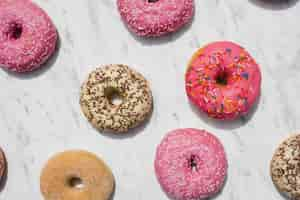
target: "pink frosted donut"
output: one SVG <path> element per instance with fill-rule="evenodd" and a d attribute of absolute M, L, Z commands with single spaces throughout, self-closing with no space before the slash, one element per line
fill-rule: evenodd
<path fill-rule="evenodd" d="M 223 146 L 217 138 L 211 134 L 203 130 L 191 129 L 179 129 L 171 132 L 165 137 L 157 149 L 155 163 L 155 169 L 156 175 L 161 186 L 168 196 L 177 200 L 193 200 L 204 199 L 215 195 L 220 191 L 224 183 L 227 172 L 227 161 Z"/>
<path fill-rule="evenodd" d="M 245 49 L 231 42 L 214 42 L 200 49 L 195 53 L 190 62 L 186 74 L 186 91 L 189 98 L 199 109 L 208 114 L 208 116 L 219 119 L 234 119 L 247 113 L 251 107 L 252 107 L 260 93 L 261 83 L 261 73 L 258 65 Z"/>
<path fill-rule="evenodd" d="M 168 33 L 175 32 L 186 24 L 191 21 L 194 13 L 194 0 L 118 0 L 118 7 L 122 18 L 128 26 L 130 30 L 140 36 L 152 37 L 156 37 L 164 35 Z"/>
<path fill-rule="evenodd" d="M 0 66 L 11 71 L 20 72 L 26 72 L 34 70 L 40 67 L 53 53 L 55 49 L 58 36 L 56 29 L 47 14 L 35 4 L 29 0 L 0 0 Z"/>

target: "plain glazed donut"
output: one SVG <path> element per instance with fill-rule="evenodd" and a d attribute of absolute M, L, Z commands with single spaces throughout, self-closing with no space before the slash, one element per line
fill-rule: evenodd
<path fill-rule="evenodd" d="M 194 14 L 194 0 L 118 0 L 118 8 L 121 16 L 123 20 L 127 25 L 130 30 L 134 33 L 140 36 L 152 37 L 156 37 L 160 36 L 177 31 L 178 30 L 191 21 Z"/>
<path fill-rule="evenodd" d="M 38 68 L 47 61 L 50 56 L 54 53 L 58 37 L 56 29 L 48 15 L 39 7 L 29 0 L 1 0 L 0 3 L 0 66 L 8 70 L 18 72 L 25 72 L 32 71 Z"/>
<path fill-rule="evenodd" d="M 275 152 L 272 159 L 271 164 L 270 170 L 272 179 L 274 184 L 279 191 L 286 196 L 294 200 L 300 200 L 300 158 L 300 135 L 296 134 L 289 137 L 281 143 Z"/>
<path fill-rule="evenodd" d="M 124 65 L 106 65 L 91 72 L 88 78 L 82 86 L 80 102 L 81 108 L 84 114 L 94 127 L 101 131 L 118 132 L 116 133 L 125 132 L 139 125 L 148 117 L 152 110 L 152 96 L 148 81 L 139 73 Z M 118 103 L 114 103 L 115 96 L 122 100 Z"/>
<path fill-rule="evenodd" d="M 193 129 L 178 129 L 167 134 L 160 144 L 157 149 L 155 161 L 155 170 L 157 178 L 162 188 L 170 198 L 177 200 L 196 200 L 205 199 L 213 196 L 220 191 L 224 183 L 227 172 L 227 158 L 222 144 L 215 136 L 203 130 Z"/>
<path fill-rule="evenodd" d="M 231 42 L 214 42 L 197 51 L 194 55 L 189 64 L 186 74 L 186 91 L 189 98 L 199 109 L 208 114 L 208 116 L 219 119 L 234 119 L 247 113 L 253 105 L 260 94 L 261 80 L 261 73 L 259 67 L 254 60 L 245 49 Z"/>
<path fill-rule="evenodd" d="M 114 188 L 114 178 L 108 166 L 103 161 L 93 154 L 85 151 L 67 151 L 56 155 L 49 160 L 42 172 L 40 182 L 41 191 L 45 199 L 46 200 L 109 200 Z"/>

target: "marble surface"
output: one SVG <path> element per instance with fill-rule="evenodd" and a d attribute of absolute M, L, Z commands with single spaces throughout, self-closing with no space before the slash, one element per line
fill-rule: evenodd
<path fill-rule="evenodd" d="M 111 167 L 116 180 L 115 200 L 128 199 L 134 200 L 167 199 L 156 180 L 153 167 L 155 148 L 167 131 L 177 128 L 193 127 L 205 129 L 216 134 L 223 142 L 227 152 L 229 163 L 229 171 L 226 184 L 221 194 L 214 198 L 220 200 L 253 200 L 265 198 L 272 200 L 283 199 L 274 187 L 269 175 L 269 163 L 276 146 L 290 133 L 300 129 L 299 91 L 300 83 L 300 29 L 299 25 L 300 11 L 300 2 L 295 1 L 221 0 L 196 0 L 196 14 L 192 23 L 180 32 L 160 39 L 141 39 L 130 34 L 120 19 L 116 6 L 116 0 L 59 0 L 35 0 L 51 16 L 59 31 L 60 43 L 58 52 L 44 68 L 32 74 L 16 75 L 0 70 L 1 91 L 0 96 L 0 144 L 6 152 L 8 163 L 8 178 L 0 194 L 0 200 L 23 199 L 42 199 L 39 187 L 39 178 L 42 167 L 51 155 L 69 149 L 84 149 L 95 153 L 102 157 Z M 262 93 L 259 102 L 250 115 L 234 122 L 219 122 L 211 120 L 200 114 L 188 103 L 184 88 L 184 73 L 188 59 L 197 48 L 205 44 L 217 40 L 232 40 L 244 46 L 260 64 L 263 76 Z M 154 97 L 154 111 L 150 120 L 146 124 L 127 135 L 121 136 L 103 135 L 92 128 L 81 113 L 79 103 L 79 87 L 88 74 L 97 64 L 122 63 L 130 65 L 145 75 L 151 84 Z"/>

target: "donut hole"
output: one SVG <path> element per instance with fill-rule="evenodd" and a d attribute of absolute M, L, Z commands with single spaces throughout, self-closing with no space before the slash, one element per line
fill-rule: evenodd
<path fill-rule="evenodd" d="M 23 30 L 23 28 L 22 24 L 15 22 L 13 24 L 12 22 L 9 26 L 7 33 L 6 33 L 8 38 L 11 40 L 16 40 L 20 38 L 22 34 Z"/>
<path fill-rule="evenodd" d="M 189 168 L 193 171 L 198 171 L 198 167 L 197 158 L 195 155 L 191 155 L 189 159 L 188 160 L 188 164 Z"/>
<path fill-rule="evenodd" d="M 105 87 L 104 94 L 108 100 L 111 105 L 117 106 L 121 104 L 122 104 L 123 100 L 123 98 L 120 92 L 117 88 L 111 87 L 107 87 L 106 89 Z"/>
<path fill-rule="evenodd" d="M 147 0 L 148 3 L 154 3 L 160 1 L 158 0 Z"/>
<path fill-rule="evenodd" d="M 219 72 L 216 77 L 215 79 L 217 84 L 222 85 L 227 85 L 228 81 L 228 73 L 225 71 L 221 71 L 223 72 Z"/>
<path fill-rule="evenodd" d="M 76 189 L 80 189 L 84 187 L 84 184 L 81 178 L 77 177 L 71 177 L 68 181 L 68 185 L 72 188 Z"/>

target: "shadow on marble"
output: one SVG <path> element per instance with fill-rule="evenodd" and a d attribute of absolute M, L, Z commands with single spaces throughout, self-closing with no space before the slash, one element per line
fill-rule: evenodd
<path fill-rule="evenodd" d="M 181 36 L 187 32 L 194 22 L 195 14 L 194 14 L 190 22 L 182 27 L 182 28 L 175 32 L 167 34 L 163 36 L 159 37 L 144 37 L 138 36 L 131 32 L 127 27 L 127 26 L 123 20 L 122 19 L 123 24 L 126 28 L 132 37 L 137 41 L 145 45 L 151 46 L 152 45 L 160 45 L 172 42 L 176 40 L 181 37 Z M 196 14 L 196 9 L 195 12 Z"/>
<path fill-rule="evenodd" d="M 292 199 L 288 197 L 287 194 L 284 193 L 279 190 L 277 186 L 276 188 L 276 186 L 273 182 L 272 180 L 272 183 L 276 190 L 282 198 L 284 200 L 290 200 Z"/>
<path fill-rule="evenodd" d="M 284 200 L 291 200 L 291 198 L 290 198 L 285 194 L 281 192 L 277 189 L 278 192 L 283 199 Z"/>
<path fill-rule="evenodd" d="M 189 104 L 193 112 L 199 116 L 205 123 L 214 127 L 218 129 L 233 130 L 241 127 L 248 123 L 250 121 L 257 110 L 261 100 L 261 96 L 260 94 L 258 98 L 256 101 L 253 106 L 250 110 L 249 113 L 244 116 L 241 116 L 239 119 L 233 120 L 224 121 L 226 120 L 220 120 L 208 117 L 207 114 L 199 110 L 193 103 L 189 101 Z"/>
<path fill-rule="evenodd" d="M 0 183 L 0 193 L 3 191 L 6 185 L 8 177 L 8 170 L 9 172 L 8 167 L 9 169 L 7 160 L 5 160 L 6 169 L 5 170 L 4 175 Z"/>
<path fill-rule="evenodd" d="M 153 107 L 152 110 L 150 114 L 149 115 L 146 120 L 136 127 L 131 129 L 127 132 L 123 133 L 118 133 L 107 131 L 97 131 L 101 134 L 107 137 L 114 139 L 127 139 L 132 138 L 141 133 L 148 127 L 151 122 L 153 115 Z"/>
<path fill-rule="evenodd" d="M 59 35 L 58 34 L 58 38 L 55 51 L 51 57 L 39 68 L 31 72 L 20 73 L 14 72 L 4 69 L 3 69 L 7 74 L 22 80 L 32 79 L 37 77 L 44 73 L 45 73 L 54 65 L 58 58 L 60 52 L 61 46 L 61 39 Z"/>
<path fill-rule="evenodd" d="M 267 9 L 274 10 L 278 10 L 287 9 L 292 7 L 297 4 L 299 0 L 248 0 L 252 3 L 260 7 Z"/>
<path fill-rule="evenodd" d="M 111 196 L 110 195 L 109 200 L 114 200 L 115 196 L 116 186 L 116 181 L 117 183 L 116 179 L 114 182 L 113 190 Z M 113 178 L 115 179 L 115 177 Z"/>

